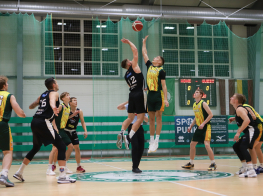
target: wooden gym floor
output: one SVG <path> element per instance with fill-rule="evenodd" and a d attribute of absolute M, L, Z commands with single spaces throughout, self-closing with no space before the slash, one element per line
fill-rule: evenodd
<path fill-rule="evenodd" d="M 216 172 L 206 172 L 210 162 L 206 157 L 196 157 L 194 170 L 190 171 L 185 171 L 180 166 L 188 162 L 188 157 L 177 158 L 173 157 L 163 158 L 143 158 L 140 165 L 140 169 L 144 172 L 143 177 L 138 176 L 142 174 L 132 174 L 131 169 L 131 160 L 126 158 L 120 159 L 101 159 L 84 160 L 83 165 L 86 171 L 85 175 L 80 174 L 76 183 L 72 184 L 57 184 L 57 180 L 55 176 L 46 176 L 47 161 L 38 162 L 34 162 L 25 168 L 23 176 L 26 182 L 22 183 L 12 177 L 19 167 L 20 162 L 14 162 L 9 172 L 9 180 L 15 183 L 15 187 L 10 188 L 0 185 L 0 195 L 3 196 L 17 195 L 22 196 L 56 196 L 61 195 L 65 196 L 88 195 L 100 196 L 109 195 L 118 195 L 137 196 L 141 195 L 162 196 L 184 196 L 192 196 L 227 195 L 231 196 L 238 195 L 262 195 L 263 174 L 259 174 L 257 178 L 239 178 L 235 173 L 241 165 L 238 159 L 234 156 L 223 156 L 219 157 L 215 157 L 218 168 L 217 172 L 224 172 L 228 174 L 221 173 L 223 178 L 217 178 Z M 76 164 L 72 158 L 67 165 L 70 170 L 75 171 Z M 173 172 L 170 170 L 182 170 L 176 171 L 179 177 L 176 181 L 168 177 Z M 93 179 L 89 178 L 90 174 L 94 174 Z M 137 177 L 142 182 L 135 182 Z M 83 181 L 79 179 L 88 179 L 88 181 Z M 199 172 L 204 173 L 204 176 L 200 175 Z M 99 181 L 93 181 L 96 177 Z M 149 176 L 150 173 L 155 177 Z M 120 176 L 121 180 L 116 179 Z M 55 171 L 58 175 L 58 170 Z M 125 181 L 126 176 L 128 180 Z M 156 181 L 160 179 L 163 181 Z"/>

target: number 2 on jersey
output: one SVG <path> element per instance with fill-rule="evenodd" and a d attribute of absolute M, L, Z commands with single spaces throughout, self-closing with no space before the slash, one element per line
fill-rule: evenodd
<path fill-rule="evenodd" d="M 4 96 L 0 96 L 0 106 L 2 105 L 2 101 L 4 100 L 2 100 Z"/>

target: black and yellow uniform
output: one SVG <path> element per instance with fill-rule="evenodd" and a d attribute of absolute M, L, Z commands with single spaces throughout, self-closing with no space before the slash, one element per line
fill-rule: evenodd
<path fill-rule="evenodd" d="M 256 121 L 255 119 L 258 128 L 259 130 L 259 137 L 255 140 L 258 141 L 263 142 L 262 128 L 263 120 L 259 114 L 257 113 L 253 107 L 247 104 L 243 104 L 244 107 L 249 107 L 254 113 L 256 117 Z"/>
<path fill-rule="evenodd" d="M 147 101 L 148 111 L 156 111 L 161 110 L 159 111 L 164 111 L 164 94 L 162 89 L 161 80 L 165 80 L 166 74 L 162 66 L 158 67 L 157 66 L 153 66 L 151 61 L 148 60 L 146 63 L 147 69 L 147 82 L 148 90 Z"/>
<path fill-rule="evenodd" d="M 59 131 L 59 135 L 61 136 L 63 141 L 66 145 L 67 146 L 71 143 L 72 143 L 70 139 L 66 133 L 64 129 L 65 129 L 68 119 L 70 112 L 70 107 L 65 105 L 64 103 L 60 104 L 62 105 L 62 109 L 58 115 L 55 119 L 56 125 Z"/>
<path fill-rule="evenodd" d="M 76 130 L 80 119 L 79 112 L 78 114 L 69 119 L 68 120 L 67 124 L 64 130 L 65 130 L 66 133 L 70 139 L 73 145 L 79 145 L 79 140 Z M 70 115 L 74 114 L 72 113 L 74 112 L 70 111 Z M 80 110 L 78 107 L 76 110 Z"/>
<path fill-rule="evenodd" d="M 10 126 L 9 128 L 8 121 L 10 120 L 11 116 L 12 108 L 10 100 L 12 95 L 12 94 L 6 91 L 0 90 L 0 150 L 5 151 L 13 151 L 13 141 Z"/>
<path fill-rule="evenodd" d="M 204 143 L 204 141 L 210 141 L 211 139 L 211 126 L 210 121 L 202 128 L 204 129 L 197 129 L 194 134 L 192 140 L 193 141 L 197 142 Z M 195 115 L 196 125 L 199 127 L 205 120 L 208 116 L 208 114 L 204 108 L 203 107 L 203 100 L 200 100 L 197 104 L 196 101 L 193 105 L 193 110 Z"/>

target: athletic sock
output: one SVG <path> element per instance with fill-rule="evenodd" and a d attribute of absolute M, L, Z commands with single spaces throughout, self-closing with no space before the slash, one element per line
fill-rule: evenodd
<path fill-rule="evenodd" d="M 48 169 L 51 170 L 52 170 L 52 164 L 48 164 Z"/>
<path fill-rule="evenodd" d="M 132 129 L 129 134 L 130 139 L 132 139 L 132 138 L 135 133 Z"/>
<path fill-rule="evenodd" d="M 8 177 L 8 169 L 3 169 L 1 173 L 1 175 L 5 175 L 3 176 Z"/>
<path fill-rule="evenodd" d="M 246 162 L 242 162 L 242 167 L 245 168 L 247 167 L 247 163 Z"/>
<path fill-rule="evenodd" d="M 253 168 L 256 169 L 257 169 L 257 164 L 253 164 Z"/>
<path fill-rule="evenodd" d="M 81 166 L 80 163 L 77 163 L 77 166 L 80 167 Z"/>
<path fill-rule="evenodd" d="M 22 174 L 23 174 L 23 172 L 25 168 L 27 165 L 26 165 L 23 163 L 22 163 L 18 171 L 17 172 L 17 173 Z"/>
<path fill-rule="evenodd" d="M 64 166 L 59 166 L 59 170 L 60 172 L 59 177 L 63 177 L 62 178 L 66 177 L 66 167 Z"/>
<path fill-rule="evenodd" d="M 160 135 L 156 135 L 155 141 L 159 142 Z"/>
<path fill-rule="evenodd" d="M 150 134 L 150 143 L 153 143 L 154 141 L 154 134 L 152 137 Z"/>
<path fill-rule="evenodd" d="M 194 164 L 194 160 L 190 159 L 190 163 L 193 165 Z"/>
<path fill-rule="evenodd" d="M 121 129 L 121 133 L 123 133 L 124 135 L 125 130 L 123 129 Z"/>
<path fill-rule="evenodd" d="M 56 162 L 51 163 L 54 165 L 56 165 Z"/>
<path fill-rule="evenodd" d="M 254 169 L 253 168 L 253 164 L 247 164 L 247 166 L 248 170 Z"/>
<path fill-rule="evenodd" d="M 260 167 L 263 167 L 263 163 L 260 163 Z"/>
<path fill-rule="evenodd" d="M 211 160 L 211 164 L 215 164 L 215 160 Z"/>

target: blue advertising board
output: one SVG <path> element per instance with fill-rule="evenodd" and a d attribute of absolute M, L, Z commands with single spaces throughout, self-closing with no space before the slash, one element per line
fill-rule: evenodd
<path fill-rule="evenodd" d="M 196 131 L 197 127 L 196 125 L 192 128 L 190 133 L 187 132 L 188 127 L 190 126 L 194 118 L 194 116 L 175 116 L 175 144 L 178 145 L 185 145 L 190 144 L 191 141 L 194 133 Z M 228 120 L 227 116 L 214 116 L 211 120 L 211 144 L 228 144 L 229 140 L 228 139 Z"/>

